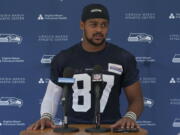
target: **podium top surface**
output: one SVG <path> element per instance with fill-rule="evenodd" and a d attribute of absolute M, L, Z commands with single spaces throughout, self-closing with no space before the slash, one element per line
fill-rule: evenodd
<path fill-rule="evenodd" d="M 53 129 L 49 128 L 50 129 L 38 130 L 27 130 L 21 131 L 19 135 L 148 135 L 148 134 L 147 130 L 141 128 L 139 132 L 125 133 L 115 133 L 111 132 L 103 133 L 89 133 L 85 132 L 86 127 L 87 128 L 91 128 L 95 126 L 94 125 L 82 124 L 76 124 L 68 126 L 70 127 L 74 127 L 79 128 L 80 131 L 79 132 L 71 133 L 57 133 L 53 132 Z M 109 127 L 109 125 L 101 125 L 101 127 Z"/>

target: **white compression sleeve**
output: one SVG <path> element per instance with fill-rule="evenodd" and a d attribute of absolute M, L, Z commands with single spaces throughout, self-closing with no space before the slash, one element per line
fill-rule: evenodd
<path fill-rule="evenodd" d="M 49 113 L 52 117 L 53 118 L 55 117 L 59 103 L 62 93 L 63 90 L 62 87 L 59 86 L 54 83 L 50 80 L 49 80 L 46 92 L 41 105 L 41 108 L 40 112 L 41 116 L 45 113 Z"/>

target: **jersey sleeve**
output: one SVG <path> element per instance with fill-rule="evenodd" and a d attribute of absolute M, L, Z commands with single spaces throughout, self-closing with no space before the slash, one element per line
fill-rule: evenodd
<path fill-rule="evenodd" d="M 139 71 L 137 67 L 137 63 L 134 56 L 132 55 L 128 55 L 127 59 L 126 57 L 125 65 L 123 70 L 124 70 L 122 83 L 122 87 L 124 87 L 124 88 L 131 85 L 132 84 L 138 81 L 139 79 Z"/>
<path fill-rule="evenodd" d="M 43 114 L 47 113 L 51 115 L 52 118 L 54 118 L 56 114 L 58 107 L 59 102 L 62 95 L 62 93 L 63 89 L 59 86 L 55 84 L 51 81 L 49 81 L 48 84 L 46 92 L 41 105 L 41 108 L 40 113 L 42 118 Z"/>
<path fill-rule="evenodd" d="M 50 74 L 50 80 L 57 85 L 61 86 L 60 82 L 59 84 L 58 82 L 58 78 L 63 76 L 62 73 L 63 75 L 62 71 L 63 73 L 63 68 L 64 62 L 63 62 L 65 58 L 63 56 L 61 52 L 60 54 L 56 55 L 53 59 L 51 63 Z"/>

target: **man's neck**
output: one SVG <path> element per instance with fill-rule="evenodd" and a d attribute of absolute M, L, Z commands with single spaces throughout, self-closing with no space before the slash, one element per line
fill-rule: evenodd
<path fill-rule="evenodd" d="M 106 42 L 103 43 L 103 44 L 99 46 L 95 46 L 85 41 L 82 41 L 82 46 L 85 51 L 90 52 L 97 52 L 103 50 L 106 46 Z"/>

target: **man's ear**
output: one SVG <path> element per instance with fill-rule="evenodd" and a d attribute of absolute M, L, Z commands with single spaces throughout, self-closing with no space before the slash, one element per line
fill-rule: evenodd
<path fill-rule="evenodd" d="M 80 29 L 83 30 L 84 30 L 84 24 L 85 26 L 84 22 L 81 21 L 80 24 Z"/>

